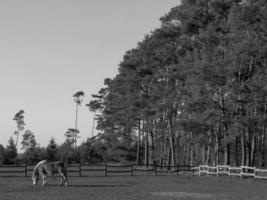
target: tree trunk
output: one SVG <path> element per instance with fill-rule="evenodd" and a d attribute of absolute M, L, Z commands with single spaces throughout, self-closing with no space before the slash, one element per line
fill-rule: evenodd
<path fill-rule="evenodd" d="M 76 103 L 76 109 L 75 124 L 75 128 L 74 143 L 74 147 L 76 150 L 77 144 L 77 132 L 78 128 L 77 130 L 78 122 L 78 103 Z"/>
<path fill-rule="evenodd" d="M 208 140 L 207 153 L 205 163 L 205 165 L 208 165 L 210 161 L 211 147 L 211 142 L 212 130 L 210 127 L 209 135 L 208 136 Z"/>
<path fill-rule="evenodd" d="M 250 166 L 254 166 L 255 164 L 255 146 L 256 140 L 255 136 L 252 136 L 251 145 L 250 160 Z"/>
<path fill-rule="evenodd" d="M 230 165 L 230 144 L 228 140 L 228 132 L 227 134 L 228 128 L 226 123 L 224 123 L 224 165 Z"/>
<path fill-rule="evenodd" d="M 179 155 L 180 149 L 180 140 L 181 134 L 182 133 L 178 132 L 177 145 L 176 158 L 177 164 L 179 159 L 180 153 Z"/>
<path fill-rule="evenodd" d="M 217 125 L 215 133 L 215 142 L 214 153 L 214 157 L 213 166 L 219 165 L 219 135 L 220 127 L 218 122 Z"/>
<path fill-rule="evenodd" d="M 151 142 L 151 146 L 150 159 L 150 164 L 154 165 L 155 163 L 155 151 L 154 140 L 154 136 L 153 131 L 150 131 Z"/>
<path fill-rule="evenodd" d="M 174 142 L 173 134 L 172 125 L 171 119 L 168 119 L 168 124 L 169 140 L 170 145 L 171 161 L 171 165 L 174 165 L 172 166 L 176 165 L 175 158 Z"/>
<path fill-rule="evenodd" d="M 148 138 L 148 134 L 146 131 L 145 136 L 145 152 L 144 163 L 146 166 L 150 163 L 148 162 L 149 160 L 149 143 Z"/>
<path fill-rule="evenodd" d="M 193 166 L 194 162 L 194 146 L 190 140 L 190 166 Z M 191 140 L 193 137 L 192 132 L 191 134 Z"/>
<path fill-rule="evenodd" d="M 265 156 L 266 144 L 266 140 L 267 128 L 265 124 L 263 124 L 262 127 L 263 132 L 262 147 L 262 167 L 266 166 L 265 165 Z M 265 97 L 265 101 L 264 110 L 263 118 L 266 122 L 267 114 L 267 97 Z M 265 62 L 267 65 L 267 60 L 266 58 Z M 265 66 L 266 68 L 266 64 Z"/>
<path fill-rule="evenodd" d="M 167 164 L 166 161 L 169 162 L 169 152 L 167 143 L 168 139 L 168 136 L 166 135 L 165 134 L 164 139 L 163 154 L 163 161 L 164 165 Z"/>
<path fill-rule="evenodd" d="M 202 164 L 205 165 L 205 145 L 203 143 L 202 148 Z"/>
<path fill-rule="evenodd" d="M 170 146 L 171 160 L 171 164 L 172 166 L 176 165 L 175 158 L 174 143 L 173 145 L 174 141 L 173 143 L 173 138 L 171 135 L 169 138 L 170 142 Z"/>
<path fill-rule="evenodd" d="M 224 165 L 230 165 L 230 144 L 228 143 L 227 142 L 224 146 Z"/>
<path fill-rule="evenodd" d="M 170 166 L 171 164 L 171 150 L 169 146 L 167 149 L 168 154 L 167 152 L 167 159 L 168 157 L 167 161 L 167 165 Z"/>
<path fill-rule="evenodd" d="M 136 164 L 139 165 L 140 163 L 140 150 L 141 136 L 141 123 L 139 119 L 138 122 L 138 136 L 137 147 L 136 160 Z"/>
<path fill-rule="evenodd" d="M 243 167 L 246 163 L 246 148 L 245 139 L 246 141 L 245 134 L 245 130 L 243 129 L 241 137 L 241 164 Z"/>
<path fill-rule="evenodd" d="M 211 149 L 210 145 L 208 145 L 207 150 L 205 162 L 205 165 L 208 165 L 210 160 L 210 155 Z"/>
<path fill-rule="evenodd" d="M 165 155 L 164 151 L 165 153 L 164 148 L 165 144 L 164 140 L 165 142 L 164 137 L 162 132 L 162 134 L 160 144 L 160 159 L 159 164 L 161 165 L 165 164 L 163 163 L 164 159 L 164 153 Z"/>
<path fill-rule="evenodd" d="M 161 166 L 164 165 L 165 152 L 166 146 L 166 141 L 165 132 L 165 128 L 163 125 L 161 127 L 161 132 L 160 147 L 160 156 L 159 154 L 160 158 L 159 163 Z M 161 121 L 162 124 L 163 124 L 164 119 L 162 116 Z"/>
<path fill-rule="evenodd" d="M 188 165 L 189 161 L 189 149 L 188 138 L 186 138 L 185 145 L 185 165 Z"/>
<path fill-rule="evenodd" d="M 240 165 L 239 160 L 239 150 L 238 145 L 239 141 L 238 137 L 236 137 L 235 142 L 235 154 L 236 166 L 239 166 Z"/>
<path fill-rule="evenodd" d="M 263 137 L 261 143 L 262 143 L 261 152 L 261 159 L 262 157 L 261 162 L 261 167 L 265 167 L 265 151 L 266 147 L 265 143 L 266 139 L 266 135 L 265 131 L 266 133 L 264 126 L 263 128 Z"/>
<path fill-rule="evenodd" d="M 250 166 L 250 147 L 249 138 L 249 134 L 247 131 L 246 135 L 247 135 L 246 139 L 247 138 L 245 142 L 246 154 L 246 163 L 245 161 L 246 166 Z"/>

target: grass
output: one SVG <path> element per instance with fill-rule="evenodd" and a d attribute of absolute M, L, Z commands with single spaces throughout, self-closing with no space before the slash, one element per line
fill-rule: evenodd
<path fill-rule="evenodd" d="M 110 177 L 70 177 L 70 187 L 58 187 L 59 177 L 49 177 L 47 186 L 41 186 L 33 187 L 29 176 L 28 178 L 22 177 L 0 177 L 0 199 L 3 200 L 59 200 L 70 200 L 74 199 L 81 200 L 139 200 L 209 200 L 262 200 L 267 199 L 267 181 L 250 179 L 245 179 L 226 177 L 209 177 L 175 176 L 114 176 Z"/>

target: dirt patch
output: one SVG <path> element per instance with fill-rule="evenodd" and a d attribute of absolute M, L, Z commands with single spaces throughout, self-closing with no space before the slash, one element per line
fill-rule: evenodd
<path fill-rule="evenodd" d="M 152 192 L 154 193 L 150 193 L 155 196 L 168 197 L 178 198 L 182 198 L 199 199 L 211 199 L 212 197 L 212 195 L 211 194 L 203 193 L 197 193 L 181 192 Z"/>

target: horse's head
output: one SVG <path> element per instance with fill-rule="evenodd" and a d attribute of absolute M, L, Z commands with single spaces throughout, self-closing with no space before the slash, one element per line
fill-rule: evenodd
<path fill-rule="evenodd" d="M 38 182 L 39 178 L 39 175 L 38 171 L 33 171 L 32 177 L 33 185 L 36 186 Z"/>

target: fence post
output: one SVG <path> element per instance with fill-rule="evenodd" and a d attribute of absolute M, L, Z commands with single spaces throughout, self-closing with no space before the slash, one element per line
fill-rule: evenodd
<path fill-rule="evenodd" d="M 104 164 L 104 176 L 107 176 L 107 164 Z"/>
<path fill-rule="evenodd" d="M 82 173 L 81 168 L 81 162 L 79 165 L 79 176 L 81 177 L 82 176 L 81 173 Z"/>
<path fill-rule="evenodd" d="M 156 177 L 157 175 L 157 165 L 154 165 L 154 173 Z"/>
<path fill-rule="evenodd" d="M 28 165 L 24 164 L 24 176 L 27 177 L 27 166 Z"/>
<path fill-rule="evenodd" d="M 133 175 L 133 166 L 131 164 L 130 169 L 130 173 L 132 177 Z"/>
<path fill-rule="evenodd" d="M 179 166 L 177 164 L 176 169 L 176 174 L 178 177 L 179 171 Z"/>

